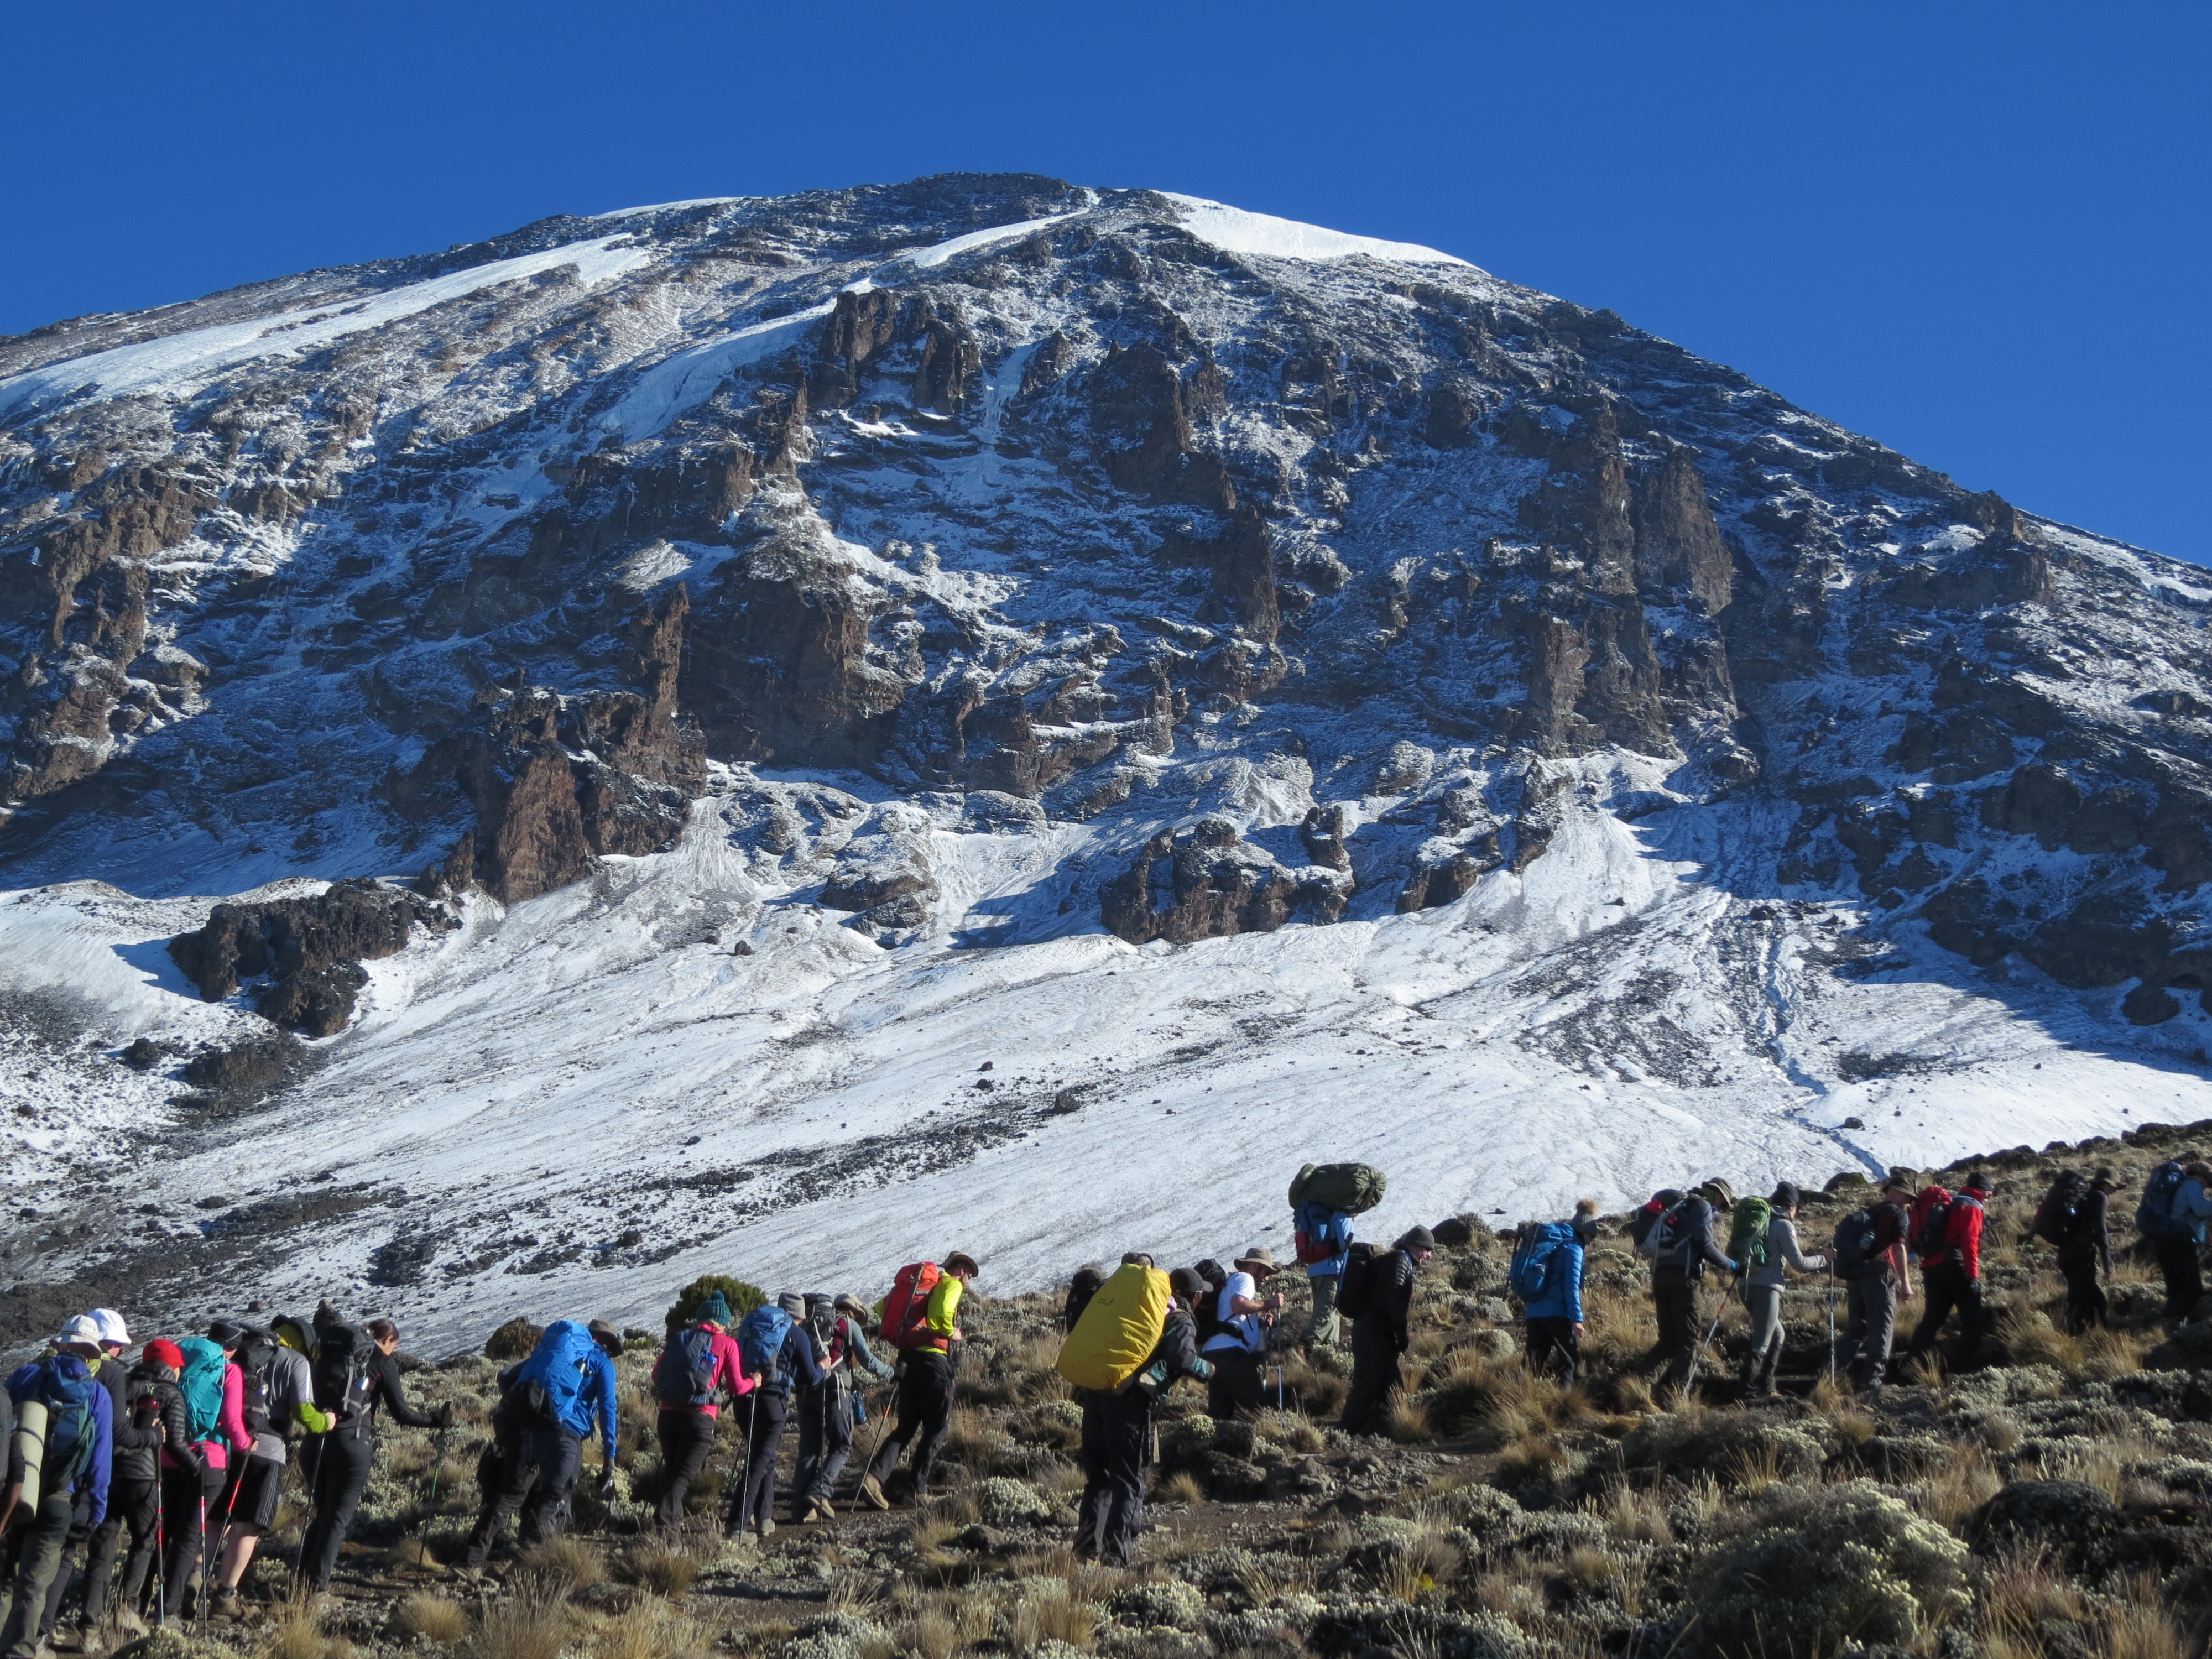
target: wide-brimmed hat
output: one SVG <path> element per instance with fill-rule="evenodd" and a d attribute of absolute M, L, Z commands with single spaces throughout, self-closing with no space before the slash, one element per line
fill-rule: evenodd
<path fill-rule="evenodd" d="M 600 1319 L 588 1321 L 587 1329 L 589 1334 L 604 1351 L 612 1356 L 620 1356 L 626 1344 L 621 1331 Z"/>
<path fill-rule="evenodd" d="M 102 1340 L 100 1325 L 88 1315 L 80 1315 L 72 1317 L 65 1323 L 54 1340 L 58 1346 L 83 1346 L 97 1349 Z"/>
<path fill-rule="evenodd" d="M 88 1316 L 100 1329 L 102 1344 L 121 1346 L 130 1346 L 131 1340 L 124 1317 L 117 1311 L 110 1309 L 98 1308 L 91 1310 Z"/>
<path fill-rule="evenodd" d="M 1237 1269 L 1252 1273 L 1256 1279 L 1269 1276 L 1278 1270 L 1271 1252 L 1261 1247 L 1254 1247 L 1234 1260 L 1233 1265 Z"/>
<path fill-rule="evenodd" d="M 1699 1184 L 1696 1190 L 1699 1195 L 1705 1197 L 1716 1207 L 1723 1211 L 1732 1209 L 1736 1200 L 1731 1184 L 1723 1177 L 1716 1176 L 1708 1179 Z"/>

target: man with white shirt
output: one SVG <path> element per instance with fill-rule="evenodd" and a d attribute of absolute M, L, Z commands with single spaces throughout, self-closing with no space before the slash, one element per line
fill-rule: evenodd
<path fill-rule="evenodd" d="M 1256 1247 L 1234 1261 L 1233 1268 L 1216 1296 L 1216 1331 L 1203 1346 L 1202 1355 L 1214 1368 L 1208 1383 L 1208 1413 L 1218 1421 L 1233 1417 L 1240 1410 L 1258 1411 L 1265 1402 L 1264 1371 L 1268 1332 L 1284 1300 L 1279 1291 L 1262 1299 L 1258 1285 L 1278 1271 L 1269 1251 Z"/>

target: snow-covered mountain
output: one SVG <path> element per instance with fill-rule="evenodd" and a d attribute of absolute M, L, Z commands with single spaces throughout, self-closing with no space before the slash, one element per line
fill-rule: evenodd
<path fill-rule="evenodd" d="M 646 1315 L 696 1271 L 866 1290 L 900 1261 L 965 1246 L 1007 1287 L 1139 1244 L 1170 1255 L 1285 1240 L 1287 1179 L 1309 1158 L 1366 1158 L 1393 1176 L 1379 1230 L 1468 1209 L 1519 1216 L 1718 1170 L 1747 1184 L 2209 1115 L 2200 890 L 2212 872 L 2205 573 L 1978 495 L 1616 317 L 1514 286 L 1455 258 L 1159 193 L 965 174 L 878 187 L 562 217 L 442 254 L 307 273 L 144 313 L 78 319 L 0 343 L 0 1074 L 16 1211 L 0 1340 L 16 1341 L 76 1301 L 308 1300 L 330 1286 L 455 1343 L 515 1310 Z"/>

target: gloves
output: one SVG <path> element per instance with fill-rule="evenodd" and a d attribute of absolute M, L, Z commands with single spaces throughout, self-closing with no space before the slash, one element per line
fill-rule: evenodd
<path fill-rule="evenodd" d="M 598 1488 L 598 1495 L 602 1503 L 611 1503 L 617 1497 L 617 1485 L 615 1471 L 610 1467 L 603 1475 Z"/>
<path fill-rule="evenodd" d="M 434 1413 L 435 1426 L 441 1431 L 450 1428 L 454 1419 L 454 1405 L 449 1401 L 441 1405 Z"/>

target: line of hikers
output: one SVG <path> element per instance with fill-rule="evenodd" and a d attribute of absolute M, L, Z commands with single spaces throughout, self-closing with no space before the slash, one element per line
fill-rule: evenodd
<path fill-rule="evenodd" d="M 134 1363 L 124 1317 L 105 1308 L 70 1319 L 41 1356 L 7 1378 L 9 1459 L 0 1521 L 12 1551 L 0 1659 L 30 1659 L 51 1634 L 73 1583 L 87 1628 L 230 1612 L 259 1540 L 274 1523 L 288 1467 L 296 1460 L 313 1507 L 293 1577 L 295 1589 L 325 1589 L 370 1475 L 380 1418 L 440 1431 L 440 1468 L 452 1408 L 422 1413 L 406 1401 L 390 1320 L 348 1323 L 325 1302 L 309 1320 L 215 1321 L 204 1335 L 147 1341 Z M 910 1451 L 913 1502 L 927 1501 L 951 1421 L 962 1296 L 980 1272 L 972 1255 L 904 1267 L 872 1310 L 851 1296 L 784 1294 L 738 1318 L 722 1294 L 708 1294 L 675 1326 L 652 1369 L 662 1473 L 655 1521 L 678 1526 L 726 1406 L 743 1409 L 742 1460 L 723 1524 L 733 1540 L 773 1533 L 777 1452 L 793 1415 L 800 1427 L 790 1513 L 801 1524 L 827 1518 L 865 1413 L 860 1376 L 895 1382 L 895 1408 L 854 1487 L 862 1503 L 886 1509 L 890 1478 Z M 1957 1313 L 1960 1369 L 1977 1364 L 1989 1322 L 1980 1288 L 1984 1209 L 1995 1181 L 1977 1170 L 1955 1194 L 1899 1170 L 1839 1225 L 1829 1250 L 1805 1251 L 1796 1232 L 1802 1194 L 1784 1181 L 1765 1199 L 1738 1199 L 1723 1178 L 1656 1194 L 1631 1215 L 1628 1234 L 1650 1268 L 1663 1389 L 1688 1391 L 1718 1322 L 1699 1295 L 1710 1272 L 1731 1273 L 1751 1316 L 1745 1390 L 1771 1394 L 1782 1350 L 1781 1299 L 1786 1273 L 1832 1273 L 1847 1289 L 1844 1329 L 1832 1330 L 1831 1364 L 1867 1392 L 1886 1382 L 1899 1304 L 1913 1298 L 1911 1263 L 1919 1261 L 1926 1304 L 1904 1358 L 1926 1353 Z M 1079 1554 L 1126 1561 L 1140 1530 L 1154 1407 L 1182 1377 L 1205 1382 L 1215 1418 L 1261 1409 L 1285 1297 L 1263 1287 L 1283 1267 L 1257 1246 L 1232 1259 L 1161 1273 L 1143 1253 L 1074 1274 L 1060 1364 L 1084 1411 Z M 621 1332 L 601 1321 L 558 1320 L 499 1378 L 492 1437 L 477 1471 L 484 1498 L 462 1563 L 480 1570 L 514 1515 L 525 1547 L 562 1529 L 589 1440 L 601 1441 L 603 1498 L 614 1491 Z M 1336 1346 L 1349 1320 L 1352 1376 L 1339 1427 L 1352 1434 L 1379 1434 L 1411 1340 L 1413 1290 L 1437 1238 L 1416 1225 L 1383 1250 L 1354 1239 L 1355 1218 L 1381 1200 L 1384 1177 L 1368 1165 L 1305 1167 L 1291 1190 L 1296 1255 L 1311 1285 L 1312 1314 L 1295 1347 Z M 1509 1287 L 1524 1308 L 1527 1363 L 1572 1385 L 1582 1364 L 1583 1302 L 1598 1206 L 1583 1199 L 1568 1220 L 1517 1227 Z M 2062 1173 L 2039 1204 L 2032 1231 L 2056 1246 L 2075 1333 L 2105 1320 L 2113 1170 Z M 2167 1317 L 2185 1321 L 2203 1295 L 2199 1260 L 2212 1216 L 2212 1169 L 2191 1153 L 2152 1171 L 2135 1218 L 2166 1276 Z"/>

